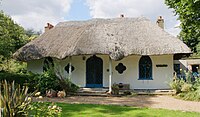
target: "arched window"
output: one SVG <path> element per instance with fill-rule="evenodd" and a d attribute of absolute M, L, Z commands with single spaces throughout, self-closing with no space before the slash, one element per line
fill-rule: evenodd
<path fill-rule="evenodd" d="M 44 59 L 43 67 L 43 71 L 47 71 L 49 69 L 54 67 L 53 59 L 50 57 L 48 57 Z"/>
<path fill-rule="evenodd" d="M 152 80 L 153 79 L 152 76 L 152 62 L 150 57 L 148 56 L 143 56 L 140 58 L 139 65 L 139 80 Z"/>

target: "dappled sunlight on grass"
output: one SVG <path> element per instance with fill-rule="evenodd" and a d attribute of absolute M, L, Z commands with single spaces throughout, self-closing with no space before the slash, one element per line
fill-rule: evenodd
<path fill-rule="evenodd" d="M 134 117 L 173 117 L 179 117 L 177 116 L 186 117 L 196 117 L 200 116 L 200 113 L 190 112 L 175 111 L 162 109 L 141 108 L 133 107 L 122 106 L 108 105 L 103 105 L 85 104 L 70 104 L 58 103 L 59 106 L 62 107 L 62 116 L 64 117 L 68 116 L 75 117 L 100 117 L 98 116 L 105 117 L 114 116 L 125 117 L 129 117 L 127 116 Z"/>

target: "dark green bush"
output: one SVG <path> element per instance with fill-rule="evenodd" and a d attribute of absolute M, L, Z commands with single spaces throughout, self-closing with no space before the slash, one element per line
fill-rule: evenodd
<path fill-rule="evenodd" d="M 69 92 L 76 92 L 79 88 L 79 87 L 67 79 L 66 80 L 66 85 L 68 86 L 68 90 L 65 91 Z"/>
<path fill-rule="evenodd" d="M 16 84 L 25 85 L 29 87 L 29 92 L 39 91 L 43 94 L 45 94 L 46 90 L 51 89 L 55 90 L 56 91 L 60 91 L 64 89 L 65 89 L 66 92 L 75 92 L 80 88 L 65 78 L 64 84 L 66 85 L 64 86 L 62 86 L 62 81 L 56 76 L 54 71 L 50 69 L 50 70 L 47 71 L 41 74 L 34 74 L 30 72 L 26 73 L 20 73 L 4 72 L 0 72 L 0 81 L 7 80 L 9 82 L 15 81 Z"/>
<path fill-rule="evenodd" d="M 8 80 L 6 81 L 10 82 L 15 81 L 15 83 L 22 85 L 26 82 L 28 77 L 30 76 L 26 74 L 22 74 L 9 72 L 2 71 L 1 73 L 0 71 L 0 81 Z"/>
<path fill-rule="evenodd" d="M 29 72 L 29 73 L 22 74 L 20 73 L 3 72 L 0 72 L 0 81 L 8 80 L 6 81 L 10 82 L 15 81 L 16 84 L 25 85 L 29 87 L 29 92 L 34 92 L 36 90 L 40 91 L 43 94 L 45 94 L 45 91 L 48 89 L 58 90 L 62 90 L 59 85 L 59 82 L 56 77 L 55 74 L 54 74 L 49 71 L 45 72 L 41 74 L 34 74 Z"/>
<path fill-rule="evenodd" d="M 56 91 L 60 91 L 64 89 L 67 92 L 76 92 L 79 88 L 79 87 L 71 82 L 66 78 L 65 77 L 64 81 L 59 79 L 56 75 L 53 69 L 51 69 L 47 70 L 48 71 L 41 73 L 43 74 L 29 74 L 29 78 L 27 84 L 30 88 L 31 93 L 32 92 L 36 90 L 40 91 L 43 94 L 45 94 L 46 90 L 52 89 Z"/>
<path fill-rule="evenodd" d="M 76 92 L 79 88 L 79 87 L 70 81 L 69 78 L 65 78 L 58 70 L 54 70 L 56 71 L 54 72 L 56 75 L 60 85 L 61 86 L 64 91 L 65 89 L 65 91 L 67 95 L 71 93 Z"/>
<path fill-rule="evenodd" d="M 51 89 L 56 90 L 54 91 L 61 90 L 63 89 L 60 86 L 59 81 L 56 76 L 54 72 L 51 70 L 49 70 L 41 74 L 32 74 L 32 77 L 28 79 L 27 85 L 30 87 L 30 91 L 38 90 L 39 91 L 43 94 L 45 94 L 46 90 Z"/>

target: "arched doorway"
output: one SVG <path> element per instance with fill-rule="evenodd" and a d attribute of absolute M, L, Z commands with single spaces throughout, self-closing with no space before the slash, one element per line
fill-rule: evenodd
<path fill-rule="evenodd" d="M 98 88 L 103 87 L 103 60 L 100 58 L 94 55 L 93 56 L 87 59 L 86 64 L 86 87 L 94 88 Z"/>

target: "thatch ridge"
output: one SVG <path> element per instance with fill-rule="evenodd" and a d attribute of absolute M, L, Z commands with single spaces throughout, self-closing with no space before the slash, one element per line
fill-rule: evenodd
<path fill-rule="evenodd" d="M 38 59 L 46 57 L 54 57 L 59 59 L 63 59 L 69 56 L 79 55 L 98 54 L 105 54 L 110 56 L 114 60 L 119 60 L 126 56 L 133 55 L 157 55 L 170 54 L 191 53 L 191 51 L 182 41 L 175 37 L 169 34 L 146 18 L 140 17 L 142 18 L 124 18 L 102 19 L 93 19 L 85 21 L 70 21 L 58 23 L 54 28 L 46 32 L 36 39 L 27 44 L 18 50 L 14 55 L 15 58 L 22 61 L 28 61 L 34 59 Z M 28 48 L 31 46 L 33 48 Z"/>

